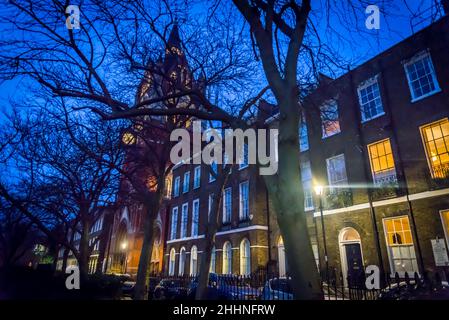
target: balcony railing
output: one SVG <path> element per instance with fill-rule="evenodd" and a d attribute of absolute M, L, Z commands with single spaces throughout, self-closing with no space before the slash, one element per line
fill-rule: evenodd
<path fill-rule="evenodd" d="M 430 189 L 435 189 L 448 188 L 449 186 L 449 164 L 443 164 L 445 165 L 434 166 L 432 172 L 433 170 L 433 176 L 430 178 L 429 183 Z"/>

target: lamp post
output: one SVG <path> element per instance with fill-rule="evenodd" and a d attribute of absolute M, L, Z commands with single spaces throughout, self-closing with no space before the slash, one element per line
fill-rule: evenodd
<path fill-rule="evenodd" d="M 121 248 L 123 252 L 124 261 L 123 265 L 124 267 L 123 274 L 127 273 L 126 272 L 127 266 L 127 252 L 128 244 L 126 240 L 124 240 L 121 244 Z"/>
<path fill-rule="evenodd" d="M 326 239 L 324 221 L 323 211 L 322 198 L 324 187 L 319 185 L 314 187 L 315 191 L 315 192 L 319 200 L 319 206 L 321 221 L 322 232 L 323 240 L 324 257 L 325 263 L 326 277 L 329 287 L 329 271 L 328 256 Z"/>

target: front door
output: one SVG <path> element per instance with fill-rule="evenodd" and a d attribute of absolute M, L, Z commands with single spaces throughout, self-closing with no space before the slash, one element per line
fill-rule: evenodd
<path fill-rule="evenodd" d="M 353 286 L 359 284 L 360 277 L 364 271 L 360 243 L 353 243 L 349 244 L 344 244 L 345 249 L 347 266 L 347 272 L 348 282 L 349 286 Z"/>

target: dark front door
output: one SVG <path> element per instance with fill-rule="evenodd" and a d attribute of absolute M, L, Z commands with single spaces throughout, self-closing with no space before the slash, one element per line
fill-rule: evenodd
<path fill-rule="evenodd" d="M 359 243 L 352 244 L 344 244 L 346 254 L 347 264 L 347 270 L 348 284 L 351 286 L 358 286 L 363 280 L 364 271 L 362 258 L 361 251 L 361 247 Z"/>

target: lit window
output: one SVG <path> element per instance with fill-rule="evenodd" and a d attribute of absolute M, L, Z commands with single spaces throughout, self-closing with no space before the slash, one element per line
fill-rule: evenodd
<path fill-rule="evenodd" d="M 418 271 L 417 263 L 410 226 L 408 216 L 394 218 L 384 219 L 384 225 L 386 240 L 388 248 L 388 252 L 390 260 L 391 270 L 393 274 L 397 272 L 403 276 L 406 272 L 412 275 L 413 273 Z"/>
<path fill-rule="evenodd" d="M 170 173 L 165 180 L 165 188 L 164 197 L 169 198 L 172 192 L 172 176 Z"/>
<path fill-rule="evenodd" d="M 185 268 L 186 254 L 186 250 L 183 246 L 180 251 L 179 265 L 178 274 L 179 276 L 183 276 L 184 274 Z"/>
<path fill-rule="evenodd" d="M 239 217 L 241 221 L 246 220 L 249 218 L 249 183 L 250 182 L 246 181 L 239 184 Z"/>
<path fill-rule="evenodd" d="M 249 240 L 245 238 L 240 244 L 240 274 L 245 276 L 249 275 L 251 271 L 250 258 L 250 244 Z"/>
<path fill-rule="evenodd" d="M 225 274 L 231 274 L 232 272 L 232 247 L 230 242 L 228 241 L 224 243 L 223 250 L 223 268 L 222 273 Z"/>
<path fill-rule="evenodd" d="M 175 197 L 179 196 L 180 182 L 180 178 L 179 176 L 175 178 L 173 193 L 174 198 Z"/>
<path fill-rule="evenodd" d="M 193 201 L 192 208 L 192 226 L 191 235 L 193 236 L 197 236 L 198 234 L 199 216 L 199 199 L 197 199 Z"/>
<path fill-rule="evenodd" d="M 369 155 L 370 159 L 371 169 L 373 177 L 373 181 L 375 185 L 381 185 L 393 183 L 397 182 L 396 170 L 395 169 L 394 159 L 391 147 L 390 139 L 386 139 L 369 145 L 368 146 Z"/>
<path fill-rule="evenodd" d="M 310 210 L 314 209 L 313 199 L 313 195 L 312 176 L 311 165 L 310 161 L 306 161 L 301 163 L 300 167 L 301 171 L 301 179 L 303 188 L 304 198 L 304 204 L 305 210 Z"/>
<path fill-rule="evenodd" d="M 326 138 L 339 133 L 341 131 L 340 126 L 338 110 L 338 105 L 335 100 L 331 100 L 320 107 L 320 114 L 322 126 L 322 138 Z"/>
<path fill-rule="evenodd" d="M 190 179 L 190 173 L 189 171 L 184 173 L 183 188 L 183 193 L 187 193 L 189 191 Z"/>
<path fill-rule="evenodd" d="M 132 133 L 126 132 L 125 132 L 122 137 L 122 142 L 127 145 L 131 145 L 135 143 L 136 142 L 136 138 L 135 137 Z"/>
<path fill-rule="evenodd" d="M 344 154 L 340 154 L 340 155 L 330 158 L 326 159 L 327 165 L 327 170 L 329 185 L 332 186 L 336 186 L 347 185 L 347 179 Z"/>
<path fill-rule="evenodd" d="M 299 127 L 299 145 L 300 153 L 309 149 L 309 143 L 308 138 L 307 125 L 306 120 L 304 114 L 301 118 L 301 119 Z"/>
<path fill-rule="evenodd" d="M 174 207 L 172 210 L 171 221 L 171 229 L 170 238 L 171 240 L 176 239 L 177 224 L 178 216 L 178 207 Z"/>
<path fill-rule="evenodd" d="M 231 222 L 232 206 L 232 188 L 230 187 L 228 188 L 226 188 L 223 193 L 223 223 L 227 223 Z"/>
<path fill-rule="evenodd" d="M 193 188 L 196 189 L 200 187 L 201 172 L 201 168 L 200 166 L 196 166 L 194 170 L 194 183 Z"/>
<path fill-rule="evenodd" d="M 442 178 L 449 177 L 449 123 L 448 119 L 444 119 L 422 127 L 421 131 L 425 148 L 428 161 L 433 178 Z"/>
<path fill-rule="evenodd" d="M 210 267 L 209 272 L 211 273 L 215 273 L 216 271 L 216 250 L 215 245 L 212 249 L 211 256 Z"/>
<path fill-rule="evenodd" d="M 181 239 L 186 237 L 187 236 L 187 232 L 188 214 L 188 203 L 184 203 L 182 206 L 181 219 L 181 226 L 180 237 Z"/>
<path fill-rule="evenodd" d="M 441 217 L 444 231 L 447 243 L 449 244 L 449 210 L 446 210 L 441 212 Z"/>
<path fill-rule="evenodd" d="M 170 251 L 169 264 L 169 274 L 170 276 L 174 276 L 175 272 L 175 266 L 176 256 L 176 252 L 174 248 L 173 247 Z"/>
<path fill-rule="evenodd" d="M 358 87 L 359 105 L 360 103 L 362 121 L 367 121 L 383 115 L 384 111 L 380 94 L 379 85 L 378 86 L 377 76 L 368 80 Z"/>
<path fill-rule="evenodd" d="M 198 251 L 196 245 L 192 246 L 190 254 L 190 275 L 192 276 L 196 276 L 198 272 Z"/>
<path fill-rule="evenodd" d="M 435 93 L 440 91 L 440 90 L 431 58 L 429 53 L 425 52 L 421 52 L 414 57 L 408 62 L 404 65 L 412 98 L 412 102 L 431 95 Z"/>

